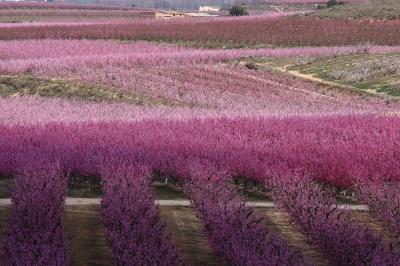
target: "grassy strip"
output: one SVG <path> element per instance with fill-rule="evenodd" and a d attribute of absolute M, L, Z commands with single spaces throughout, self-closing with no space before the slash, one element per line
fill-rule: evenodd
<path fill-rule="evenodd" d="M 51 79 L 39 78 L 27 75 L 19 76 L 12 76 L 2 75 L 0 78 L 0 96 L 5 97 L 14 97 L 28 95 L 33 95 L 43 97 L 65 98 L 75 100 L 94 102 L 110 102 L 127 103 L 135 105 L 152 105 L 175 106 L 182 105 L 182 103 L 172 102 L 171 100 L 163 99 L 154 99 L 146 95 L 116 89 L 102 86 L 85 84 L 85 83 L 78 81 L 69 81 L 58 79 Z"/>

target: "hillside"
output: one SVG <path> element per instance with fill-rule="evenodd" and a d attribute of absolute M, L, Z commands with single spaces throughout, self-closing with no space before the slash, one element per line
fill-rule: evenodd
<path fill-rule="evenodd" d="M 332 8 L 323 10 L 311 15 L 325 18 L 332 18 L 345 19 L 349 18 L 356 19 L 400 19 L 400 1 L 396 0 L 368 0 L 364 3 L 355 3 L 342 5 L 338 5 Z"/>

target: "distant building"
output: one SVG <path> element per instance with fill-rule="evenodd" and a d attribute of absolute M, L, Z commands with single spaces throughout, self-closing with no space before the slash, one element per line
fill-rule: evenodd
<path fill-rule="evenodd" d="M 182 18 L 190 16 L 191 15 L 186 14 L 186 13 L 170 11 L 166 11 L 162 12 L 155 12 L 155 18 L 162 18 L 166 19 L 175 18 Z"/>
<path fill-rule="evenodd" d="M 218 15 L 205 13 L 201 13 L 197 12 L 198 13 L 186 13 L 188 16 L 193 17 L 218 17 Z"/>
<path fill-rule="evenodd" d="M 217 12 L 221 10 L 221 7 L 217 6 L 200 6 L 199 9 L 200 12 Z"/>

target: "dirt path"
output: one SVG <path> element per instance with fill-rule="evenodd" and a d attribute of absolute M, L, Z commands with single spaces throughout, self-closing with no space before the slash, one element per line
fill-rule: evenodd
<path fill-rule="evenodd" d="M 251 75 L 247 75 L 248 79 L 249 78 L 286 89 L 306 94 L 312 97 L 324 99 L 327 101 L 334 103 L 339 103 L 348 106 L 358 108 L 362 111 L 365 107 L 365 102 L 360 102 L 353 99 L 347 99 L 344 97 L 340 97 L 340 93 L 338 97 L 332 96 L 319 92 L 315 90 L 309 90 L 303 89 L 285 84 L 273 81 L 264 78 L 256 77 Z M 368 92 L 372 95 L 373 94 L 381 97 L 385 95 L 377 92 L 374 93 L 356 88 L 357 87 L 343 85 L 313 77 L 312 75 L 304 74 L 297 71 L 285 69 L 289 66 L 279 67 L 273 67 L 269 66 L 269 69 L 278 71 L 282 73 L 291 75 L 302 79 L 311 82 L 338 88 L 349 91 Z M 395 110 L 394 111 L 385 107 L 376 107 L 383 113 L 387 115 L 399 115 L 399 111 Z"/>
<path fill-rule="evenodd" d="M 392 231 L 388 229 L 381 223 L 367 212 L 352 212 L 351 216 L 353 221 L 360 224 L 367 226 L 369 228 L 375 233 L 383 237 L 383 239 L 387 242 L 393 243 L 398 248 L 400 248 L 400 240 Z"/>
<path fill-rule="evenodd" d="M 388 95 L 387 94 L 378 92 L 377 89 L 366 89 L 362 90 L 356 87 L 349 85 L 345 85 L 325 80 L 315 77 L 311 74 L 305 74 L 295 70 L 285 70 L 283 71 L 292 75 L 303 79 L 330 86 L 353 90 L 363 91 L 373 95 L 387 97 Z M 392 96 L 389 97 L 395 99 L 400 99 L 400 97 Z"/>
<path fill-rule="evenodd" d="M 90 265 L 107 266 L 112 264 L 111 252 L 105 240 L 104 229 L 101 219 L 99 208 L 99 206 L 69 206 L 65 208 L 63 220 L 67 244 L 67 253 L 70 260 L 70 265 Z"/>
<path fill-rule="evenodd" d="M 100 198 L 67 198 L 65 202 L 65 206 L 83 206 L 100 205 Z M 190 200 L 177 199 L 179 200 L 155 200 L 155 204 L 159 206 L 184 207 L 190 207 L 191 205 Z M 359 211 L 368 211 L 368 205 L 342 204 L 337 204 L 336 206 L 340 209 L 347 209 Z M 245 204 L 250 207 L 255 207 L 274 208 L 275 206 L 274 202 L 264 201 L 250 201 Z M 0 199 L 0 207 L 4 207 L 12 205 L 10 199 Z"/>
<path fill-rule="evenodd" d="M 106 266 L 111 265 L 111 253 L 106 243 L 101 217 L 99 212 L 100 206 L 94 203 L 99 203 L 99 199 L 88 199 L 89 206 L 66 205 L 63 220 L 66 238 L 71 265 L 93 265 Z M 170 234 L 172 240 L 178 248 L 180 256 L 187 265 L 223 265 L 214 255 L 208 243 L 207 238 L 201 229 L 201 222 L 195 215 L 193 211 L 185 200 L 172 200 L 170 201 L 160 201 L 159 207 L 161 219 L 166 223 L 166 229 Z M 292 224 L 288 215 L 277 208 L 265 207 L 266 206 L 275 206 L 270 202 L 249 202 L 248 206 L 253 206 L 256 212 L 265 218 L 265 225 L 269 231 L 278 234 L 291 246 L 298 249 L 306 256 L 313 259 L 319 265 L 329 265 L 319 251 L 308 243 L 307 238 Z M 352 216 L 354 222 L 368 226 L 376 233 L 383 236 L 386 241 L 394 242 L 398 241 L 381 225 L 365 211 L 353 211 Z M 5 240 L 7 219 L 9 215 L 9 205 L 0 207 L 0 243 Z M 78 199 L 74 202 L 85 203 L 85 199 Z M 181 205 L 170 205 L 177 203 Z"/>
<path fill-rule="evenodd" d="M 292 65 L 287 65 L 283 67 L 277 67 L 273 68 L 275 69 L 282 72 L 287 73 L 296 77 L 310 81 L 330 86 L 353 90 L 361 90 L 353 86 L 340 84 L 335 82 L 328 81 L 320 78 L 315 77 L 311 74 L 305 74 L 300 72 L 296 70 L 288 70 L 288 68 Z M 364 90 L 365 92 L 379 96 L 383 96 L 384 94 L 379 93 L 375 90 L 371 89 L 366 89 L 368 90 Z"/>
<path fill-rule="evenodd" d="M 256 208 L 256 212 L 265 218 L 265 223 L 268 230 L 272 232 L 276 233 L 286 241 L 287 241 L 288 245 L 299 250 L 302 254 L 308 258 L 312 258 L 316 265 L 321 266 L 329 265 L 329 263 L 317 249 L 309 244 L 307 239 L 305 235 L 304 235 L 293 226 L 288 215 L 285 213 L 276 209 Z"/>
<path fill-rule="evenodd" d="M 172 240 L 177 247 L 180 257 L 186 265 L 199 265 L 210 266 L 223 265 L 213 254 L 212 250 L 208 243 L 207 237 L 202 231 L 201 226 L 201 222 L 195 215 L 192 209 L 188 207 L 160 206 L 159 209 L 161 218 L 166 224 L 166 229 L 170 234 Z"/>
<path fill-rule="evenodd" d="M 106 242 L 104 232 L 104 228 L 101 221 L 100 207 L 91 205 L 89 206 L 67 206 L 64 211 L 63 220 L 67 245 L 67 253 L 70 260 L 70 265 L 83 265 L 112 266 L 111 252 Z M 216 266 L 222 265 L 214 255 L 208 243 L 207 238 L 202 232 L 201 227 L 201 223 L 190 207 L 174 206 L 159 206 L 161 219 L 166 223 L 166 229 L 170 234 L 172 240 L 178 248 L 180 256 L 187 265 Z M 9 214 L 9 207 L 0 207 L 0 245 L 6 239 L 7 221 Z"/>
<path fill-rule="evenodd" d="M 6 239 L 7 226 L 7 222 L 9 215 L 9 208 L 4 207 L 0 207 L 0 246 L 1 248 L 3 244 Z"/>
<path fill-rule="evenodd" d="M 278 71 L 282 73 L 288 74 L 301 79 L 315 83 L 352 91 L 365 92 L 371 95 L 374 95 L 380 97 L 387 97 L 387 95 L 383 93 L 379 93 L 378 91 L 373 89 L 369 89 L 363 90 L 353 86 L 340 84 L 338 83 L 332 82 L 315 77 L 311 74 L 305 74 L 295 70 L 286 69 L 292 65 L 286 65 L 282 67 L 272 67 L 268 65 L 270 69 Z M 322 97 L 325 97 L 330 100 L 357 107 L 363 107 L 356 102 L 322 94 L 315 91 L 313 95 L 318 95 Z M 395 116 L 399 115 L 399 111 L 395 110 L 395 111 L 388 109 L 384 107 L 380 107 L 381 111 L 388 115 L 395 115 Z M 390 99 L 400 99 L 400 97 L 390 96 Z M 292 87 L 287 87 L 291 89 L 300 90 Z M 300 91 L 306 91 L 305 89 Z"/>
<path fill-rule="evenodd" d="M 255 80 L 263 82 L 280 87 L 282 87 L 290 90 L 299 92 L 310 95 L 316 97 L 320 97 L 329 100 L 333 102 L 339 102 L 344 103 L 344 102 L 339 100 L 338 98 L 322 94 L 315 91 L 308 90 L 299 88 L 285 84 L 273 81 L 263 78 L 257 77 L 250 75 L 246 75 L 247 77 L 252 79 Z"/>
<path fill-rule="evenodd" d="M 63 222 L 65 230 L 65 234 L 67 243 L 67 253 L 70 261 L 69 265 L 89 265 L 108 266 L 112 265 L 111 258 L 111 254 L 105 240 L 104 231 L 99 212 L 99 207 L 89 206 L 75 207 L 66 207 L 63 216 Z M 0 208 L 0 248 L 5 241 L 7 233 L 7 220 L 9 216 L 9 208 L 4 206 Z"/>

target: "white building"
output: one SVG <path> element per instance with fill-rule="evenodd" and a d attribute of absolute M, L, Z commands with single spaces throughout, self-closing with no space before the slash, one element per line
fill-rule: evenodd
<path fill-rule="evenodd" d="M 217 12 L 221 10 L 221 7 L 217 6 L 200 6 L 199 9 L 200 12 Z"/>

